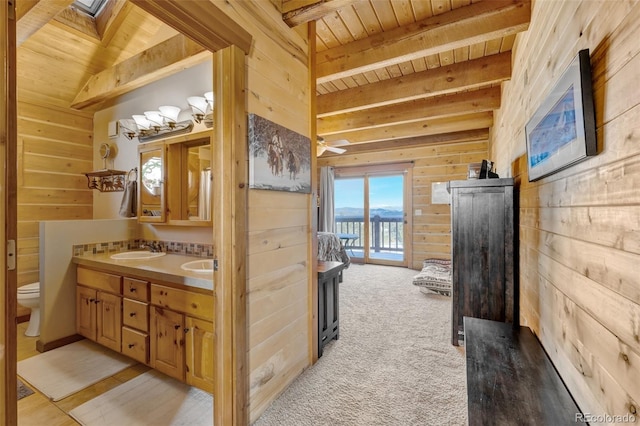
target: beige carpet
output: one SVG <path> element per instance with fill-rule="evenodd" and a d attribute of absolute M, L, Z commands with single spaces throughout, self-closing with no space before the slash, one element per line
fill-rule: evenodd
<path fill-rule="evenodd" d="M 20 377 L 52 400 L 57 401 L 77 392 L 121 371 L 137 362 L 88 340 L 82 340 L 77 342 L 52 350 L 18 362 L 17 371 Z"/>
<path fill-rule="evenodd" d="M 434 294 L 424 294 L 411 282 L 416 271 L 402 268 L 352 264 L 344 273 L 344 280 L 340 288 L 340 339 L 325 346 L 323 357 L 294 381 L 255 423 L 255 426 L 305 426 L 440 425 L 467 425 L 467 411 L 464 352 L 450 343 L 451 297 Z"/>
<path fill-rule="evenodd" d="M 158 372 L 151 370 L 73 409 L 69 414 L 81 424 L 89 426 L 111 426 L 115 425 L 138 426 L 153 426 L 176 425 L 194 426 L 203 425 L 209 426 L 213 424 L 213 397 L 208 393 L 180 382 Z"/>

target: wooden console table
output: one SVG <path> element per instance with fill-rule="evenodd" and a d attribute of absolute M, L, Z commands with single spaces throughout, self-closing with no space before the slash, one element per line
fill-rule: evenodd
<path fill-rule="evenodd" d="M 339 339 L 339 285 L 341 273 L 345 266 L 342 262 L 332 261 L 317 261 L 318 281 L 318 357 L 322 357 L 324 345 L 333 339 Z"/>

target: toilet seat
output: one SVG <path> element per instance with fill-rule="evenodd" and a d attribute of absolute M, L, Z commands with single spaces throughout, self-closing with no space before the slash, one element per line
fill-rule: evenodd
<path fill-rule="evenodd" d="M 17 292 L 24 295 L 31 294 L 35 294 L 40 292 L 40 284 L 39 282 L 35 282 L 24 286 L 18 287 Z"/>

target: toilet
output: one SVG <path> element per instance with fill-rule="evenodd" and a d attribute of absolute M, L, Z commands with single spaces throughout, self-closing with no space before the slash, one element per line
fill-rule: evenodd
<path fill-rule="evenodd" d="M 34 283 L 18 287 L 17 294 L 17 300 L 20 305 L 31 309 L 30 319 L 29 324 L 25 333 L 26 336 L 34 337 L 40 335 L 40 285 L 39 281 Z"/>

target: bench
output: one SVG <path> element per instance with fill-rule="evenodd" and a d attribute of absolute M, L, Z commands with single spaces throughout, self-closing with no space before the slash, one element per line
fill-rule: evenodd
<path fill-rule="evenodd" d="M 528 327 L 520 327 L 505 323 L 469 317 L 464 318 L 468 405 L 468 421 L 470 426 L 482 425 L 562 425 L 578 423 L 580 411 L 538 340 Z"/>

